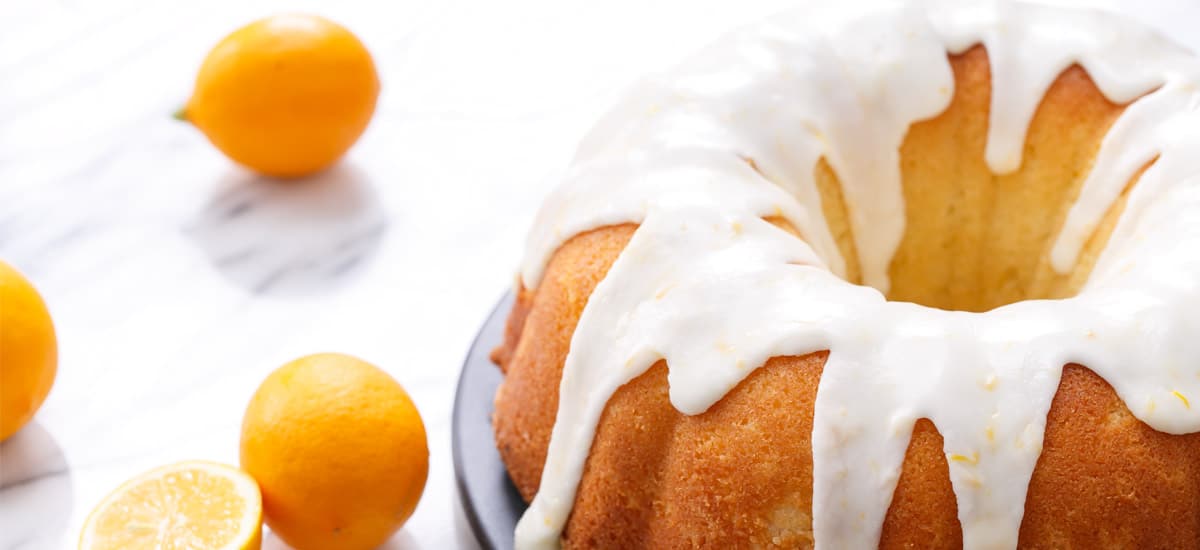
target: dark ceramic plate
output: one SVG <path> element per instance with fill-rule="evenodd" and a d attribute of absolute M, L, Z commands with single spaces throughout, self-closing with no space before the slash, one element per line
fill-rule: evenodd
<path fill-rule="evenodd" d="M 465 360 L 458 384 L 452 419 L 452 449 L 457 484 L 466 516 L 479 543 L 486 550 L 512 550 L 515 526 L 526 505 L 511 482 L 494 444 L 491 420 L 495 390 L 502 379 L 499 369 L 489 358 L 490 351 L 501 343 L 507 315 L 513 305 L 513 294 L 507 293 L 494 308 L 478 333 Z"/>

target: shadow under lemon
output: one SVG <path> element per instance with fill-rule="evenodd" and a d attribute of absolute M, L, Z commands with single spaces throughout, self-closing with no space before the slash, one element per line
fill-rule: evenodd
<path fill-rule="evenodd" d="M 239 286 L 256 295 L 299 296 L 328 292 L 346 283 L 354 271 L 362 266 L 376 253 L 387 227 L 387 220 L 379 204 L 377 193 L 364 173 L 348 162 L 341 162 L 325 171 L 301 180 L 281 181 L 234 169 L 218 183 L 217 190 L 207 204 L 185 225 L 184 230 L 207 256 L 217 271 Z"/>
<path fill-rule="evenodd" d="M 60 543 L 56 538 L 67 529 L 74 501 L 74 494 L 71 473 L 61 449 L 53 436 L 34 419 L 0 445 L 0 548 L 55 546 Z"/>
<path fill-rule="evenodd" d="M 408 533 L 405 529 L 401 528 L 401 530 L 396 533 L 386 542 L 375 550 L 420 550 L 420 546 L 412 535 Z M 262 550 L 296 550 L 284 542 L 276 535 L 268 530 L 264 524 L 264 534 Z"/>

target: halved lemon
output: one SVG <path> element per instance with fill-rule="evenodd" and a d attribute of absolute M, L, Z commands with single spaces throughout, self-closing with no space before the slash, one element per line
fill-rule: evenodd
<path fill-rule="evenodd" d="M 89 515 L 82 530 L 79 546 L 81 550 L 139 550 L 143 549 L 182 550 L 243 550 L 260 548 L 262 515 L 261 495 L 257 484 L 249 475 L 231 466 L 206 461 L 187 461 L 151 470 L 126 482 L 109 494 Z"/>

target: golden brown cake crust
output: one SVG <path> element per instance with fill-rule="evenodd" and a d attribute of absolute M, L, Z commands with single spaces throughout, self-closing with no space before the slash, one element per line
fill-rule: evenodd
<path fill-rule="evenodd" d="M 742 548 L 811 546 L 812 462 L 811 441 L 813 405 L 826 352 L 797 357 L 774 357 L 703 414 L 686 417 L 667 401 L 666 366 L 661 362 L 617 391 L 603 413 L 564 536 L 565 548 Z M 1107 382 L 1082 366 L 1067 365 L 1049 413 L 1043 449 L 1029 487 L 1019 544 L 1021 548 L 1200 548 L 1200 434 L 1174 436 L 1157 432 L 1135 419 Z M 558 386 L 572 333 L 591 292 L 630 239 L 637 226 L 630 224 L 597 229 L 574 237 L 554 254 L 536 291 L 521 289 L 502 345 L 493 355 L 507 374 L 497 393 L 493 420 L 498 448 L 520 493 L 527 501 L 536 493 L 558 405 Z M 940 433 L 924 419 L 916 425 L 880 541 L 881 548 L 959 548 L 962 536 Z M 1077 103 L 1073 116 L 1096 112 L 1094 87 L 1078 67 L 1070 69 L 1056 82 L 1031 126 L 1028 148 L 1050 143 L 1073 131 L 1060 116 L 1042 117 L 1053 102 Z M 964 80 L 986 75 L 986 59 L 979 49 L 951 59 L 960 89 L 975 89 Z M 1007 284 L 1051 286 L 1064 283 L 1031 278 Z M 1111 119 L 1087 126 L 1097 140 Z M 1109 105 L 1106 116 L 1115 116 L 1120 107 Z M 1095 237 L 1092 254 L 1105 239 Z"/>

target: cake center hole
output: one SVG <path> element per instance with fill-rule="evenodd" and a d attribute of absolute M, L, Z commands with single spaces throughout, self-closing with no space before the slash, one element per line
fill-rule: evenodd
<path fill-rule="evenodd" d="M 1007 174 L 993 173 L 985 159 L 991 98 L 991 76 L 986 50 L 979 46 L 948 58 L 955 77 L 955 93 L 948 107 L 938 116 L 911 124 L 898 152 L 904 217 L 902 240 L 890 258 L 873 259 L 887 266 L 887 298 L 947 310 L 980 312 L 1023 300 L 1064 298 L 1076 295 L 1086 282 L 1123 209 L 1128 194 L 1142 172 L 1132 176 L 1119 198 L 1111 204 L 1071 268 L 1062 273 L 1054 269 L 1049 255 L 1093 165 L 1102 140 L 1126 106 L 1109 102 L 1081 67 L 1073 65 L 1060 74 L 1045 93 L 1028 126 L 1019 169 Z M 822 158 L 813 171 L 821 203 L 807 208 L 819 208 L 846 264 L 844 279 L 863 285 L 862 260 L 850 214 L 858 206 L 851 203 L 837 172 Z"/>

